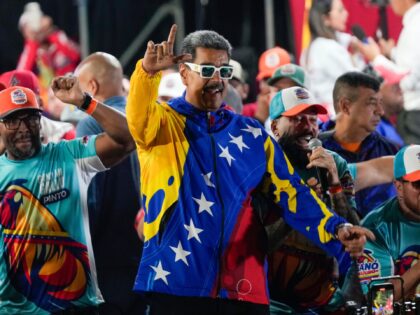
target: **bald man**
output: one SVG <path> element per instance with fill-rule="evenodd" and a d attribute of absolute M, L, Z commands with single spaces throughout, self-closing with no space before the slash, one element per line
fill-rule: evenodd
<path fill-rule="evenodd" d="M 140 208 L 139 185 L 139 165 L 135 152 L 116 166 L 94 178 L 89 186 L 88 195 L 88 202 L 92 240 L 97 267 L 99 287 L 103 295 L 105 302 L 100 308 L 100 314 L 112 315 L 125 314 L 144 314 L 144 304 L 141 296 L 131 292 L 140 258 L 142 245 L 137 236 L 133 225 L 137 212 Z M 78 77 L 82 90 L 86 91 L 96 99 L 110 106 L 119 111 L 124 112 L 126 101 L 123 90 L 123 72 L 119 61 L 112 55 L 101 52 L 96 52 L 87 57 L 80 63 L 75 72 Z M 89 117 L 79 121 L 76 132 L 77 137 L 101 133 L 102 129 L 93 118 Z"/>

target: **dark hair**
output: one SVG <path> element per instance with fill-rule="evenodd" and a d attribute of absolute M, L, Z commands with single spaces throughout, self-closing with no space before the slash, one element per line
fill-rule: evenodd
<path fill-rule="evenodd" d="M 222 50 L 226 51 L 230 60 L 231 57 L 232 47 L 228 40 L 221 35 L 216 32 L 208 30 L 199 30 L 201 31 L 196 31 L 187 35 L 183 41 L 181 50 L 183 54 L 188 53 L 192 55 L 194 60 L 196 56 L 196 48 L 198 47 Z"/>
<path fill-rule="evenodd" d="M 340 76 L 336 81 L 333 90 L 333 98 L 334 108 L 337 113 L 339 112 L 338 103 L 340 98 L 344 96 L 349 99 L 353 102 L 358 99 L 359 93 L 357 88 L 362 87 L 374 90 L 376 92 L 378 92 L 380 88 L 380 82 L 374 77 L 370 75 L 360 72 L 353 71 L 355 72 L 348 72 Z"/>
<path fill-rule="evenodd" d="M 312 41 L 318 37 L 323 37 L 331 39 L 336 39 L 335 31 L 332 28 L 325 25 L 324 18 L 329 15 L 332 8 L 332 4 L 333 0 L 314 0 L 310 9 L 309 16 L 309 25 Z"/>

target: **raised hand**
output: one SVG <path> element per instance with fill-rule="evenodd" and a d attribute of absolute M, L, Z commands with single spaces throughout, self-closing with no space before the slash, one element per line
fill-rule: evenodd
<path fill-rule="evenodd" d="M 308 169 L 313 167 L 317 167 L 327 169 L 328 173 L 328 181 L 330 185 L 340 184 L 337 168 L 333 156 L 329 153 L 322 147 L 317 147 L 310 153 L 308 153 L 308 158 L 310 163 L 307 166 Z"/>
<path fill-rule="evenodd" d="M 373 38 L 369 37 L 368 39 L 368 43 L 364 43 L 358 40 L 354 41 L 357 48 L 363 55 L 370 62 L 374 60 L 377 56 L 381 54 L 380 48 Z"/>
<path fill-rule="evenodd" d="M 142 63 L 143 68 L 146 72 L 150 74 L 154 74 L 159 71 L 168 68 L 181 62 L 188 61 L 192 59 L 191 54 L 183 54 L 175 56 L 173 52 L 173 48 L 175 40 L 177 27 L 175 23 L 171 28 L 167 41 L 164 41 L 159 44 L 155 44 L 152 40 L 148 42 L 147 47 Z"/>
<path fill-rule="evenodd" d="M 85 97 L 84 93 L 81 89 L 77 78 L 69 76 L 67 77 L 62 76 L 54 78 L 52 82 L 51 87 L 56 97 L 65 103 L 75 105 L 79 107 L 83 104 Z"/>
<path fill-rule="evenodd" d="M 382 54 L 383 54 L 390 59 L 391 59 L 391 55 L 392 49 L 396 46 L 395 42 L 392 38 L 387 40 L 386 40 L 382 38 L 378 41 Z"/>

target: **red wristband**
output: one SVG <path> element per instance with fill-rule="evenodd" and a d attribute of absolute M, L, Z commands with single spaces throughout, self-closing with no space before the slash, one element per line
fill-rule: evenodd
<path fill-rule="evenodd" d="M 343 190 L 342 186 L 340 184 L 338 185 L 330 186 L 328 190 L 330 194 L 336 194 L 342 192 Z"/>

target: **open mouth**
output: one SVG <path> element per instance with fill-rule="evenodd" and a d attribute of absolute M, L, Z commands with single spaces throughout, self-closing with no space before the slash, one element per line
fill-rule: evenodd
<path fill-rule="evenodd" d="M 32 137 L 30 136 L 22 136 L 24 137 L 20 137 L 17 139 L 15 141 L 16 144 L 20 144 L 27 145 L 32 144 Z"/>
<path fill-rule="evenodd" d="M 211 95 L 215 95 L 219 93 L 222 94 L 224 89 L 224 87 L 218 84 L 219 85 L 216 85 L 208 86 L 204 88 L 203 92 Z"/>
<path fill-rule="evenodd" d="M 303 148 L 308 149 L 308 145 L 309 141 L 314 137 L 311 135 L 305 135 L 303 136 L 297 137 L 295 143 L 296 141 L 296 144 Z"/>
<path fill-rule="evenodd" d="M 203 92 L 210 94 L 211 95 L 216 95 L 217 93 L 221 93 L 220 94 L 224 91 L 222 89 L 218 88 L 210 88 L 212 89 L 207 89 Z"/>

